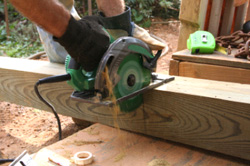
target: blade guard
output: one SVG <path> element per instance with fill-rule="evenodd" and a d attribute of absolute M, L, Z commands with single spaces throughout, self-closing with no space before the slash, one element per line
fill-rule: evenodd
<path fill-rule="evenodd" d="M 145 63 L 145 67 L 149 68 L 147 67 L 150 65 L 148 65 L 151 61 L 155 61 L 156 62 L 154 57 L 151 52 L 152 52 L 148 45 L 142 41 L 138 39 L 131 37 L 120 37 L 122 38 L 118 38 L 115 42 L 114 41 L 104 55 L 100 63 L 96 73 L 95 84 L 95 89 L 101 91 L 99 92 L 104 92 L 104 79 L 103 74 L 106 66 L 112 61 L 114 61 L 121 62 L 123 59 L 121 55 L 128 55 L 131 53 L 135 53 L 140 54 L 144 57 L 143 63 Z M 115 67 L 119 67 L 117 66 L 111 66 L 110 70 Z"/>

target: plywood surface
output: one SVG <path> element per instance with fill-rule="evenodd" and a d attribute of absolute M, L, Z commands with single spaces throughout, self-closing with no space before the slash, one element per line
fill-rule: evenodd
<path fill-rule="evenodd" d="M 206 166 L 210 165 L 217 166 L 226 166 L 230 165 L 232 166 L 247 165 L 247 162 L 226 156 L 214 153 L 175 143 L 141 135 L 140 135 L 126 131 L 120 131 L 117 129 L 99 124 L 95 124 L 59 142 L 49 146 L 39 151 L 34 158 L 40 165 L 53 166 L 51 162 L 48 161 L 48 157 L 52 157 L 59 159 L 61 161 L 70 160 L 74 154 L 80 151 L 90 151 L 94 156 L 94 161 L 91 165 L 96 166 L 100 165 L 105 166 L 177 166 Z"/>

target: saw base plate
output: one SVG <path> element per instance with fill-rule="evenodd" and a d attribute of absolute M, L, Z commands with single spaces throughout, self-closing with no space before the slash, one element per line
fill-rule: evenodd
<path fill-rule="evenodd" d="M 115 104 L 119 104 L 125 101 L 134 97 L 142 94 L 148 91 L 158 87 L 164 84 L 174 80 L 174 77 L 170 76 L 160 77 L 158 77 L 158 75 L 153 74 L 153 80 L 151 84 L 139 90 L 125 96 L 121 97 L 116 100 L 116 103 L 112 102 L 109 98 L 102 99 L 101 94 L 98 93 L 93 91 L 92 93 L 88 92 L 89 93 L 82 93 L 76 92 L 76 91 L 71 94 L 71 99 L 81 102 L 94 104 L 102 106 L 107 106 L 111 107 L 115 105 Z"/>

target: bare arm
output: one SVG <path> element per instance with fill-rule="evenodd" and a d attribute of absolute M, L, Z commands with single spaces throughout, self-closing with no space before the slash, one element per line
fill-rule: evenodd
<path fill-rule="evenodd" d="M 125 9 L 125 5 L 124 0 L 96 0 L 97 5 L 99 10 L 103 12 L 104 13 L 106 17 L 110 17 L 122 14 L 123 13 Z"/>
<path fill-rule="evenodd" d="M 46 30 L 52 34 L 57 37 L 61 37 L 64 33 L 66 30 L 68 23 L 70 19 L 70 13 L 60 4 L 55 0 L 10 0 L 14 7 L 26 17 Z"/>

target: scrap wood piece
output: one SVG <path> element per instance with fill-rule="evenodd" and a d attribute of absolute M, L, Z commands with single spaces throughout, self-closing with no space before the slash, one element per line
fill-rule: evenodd
<path fill-rule="evenodd" d="M 37 161 L 42 162 L 47 161 L 48 154 L 55 154 L 61 158 L 65 160 L 70 160 L 69 156 L 65 156 L 65 151 L 70 152 L 72 155 L 80 151 L 87 151 L 91 152 L 94 156 L 93 165 L 112 166 L 128 165 L 139 166 L 157 166 L 154 164 L 166 164 L 163 166 L 180 165 L 194 165 L 198 166 L 209 165 L 219 165 L 221 166 L 232 165 L 236 166 L 244 164 L 244 161 L 239 160 L 226 157 L 221 155 L 216 155 L 216 153 L 205 151 L 191 147 L 150 137 L 145 136 L 122 130 L 120 131 L 117 129 L 107 126 L 99 124 L 94 124 L 95 130 L 100 132 L 100 135 L 90 136 L 88 134 L 84 129 L 80 131 L 76 134 L 69 137 L 61 141 L 51 145 L 39 151 L 36 155 L 34 159 Z M 65 142 L 69 142 L 72 140 L 80 140 L 87 137 L 94 140 L 101 139 L 106 140 L 103 144 L 91 145 L 73 146 L 65 144 Z"/>

